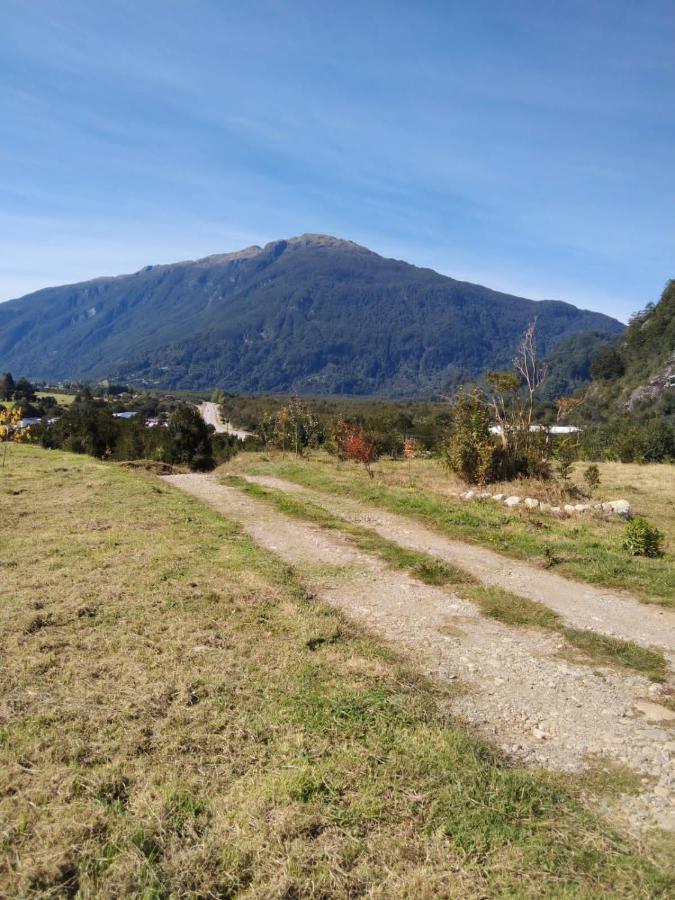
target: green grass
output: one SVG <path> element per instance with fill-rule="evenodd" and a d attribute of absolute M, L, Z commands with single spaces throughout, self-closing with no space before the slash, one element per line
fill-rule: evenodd
<path fill-rule="evenodd" d="M 523 627 L 536 627 L 556 631 L 560 629 L 560 617 L 555 611 L 540 603 L 514 594 L 500 588 L 482 586 L 468 591 L 468 596 L 479 606 L 484 614 L 508 625 Z"/>
<path fill-rule="evenodd" d="M 668 667 L 663 655 L 655 651 L 642 647 L 636 643 L 598 634 L 596 632 L 568 627 L 564 627 L 559 630 L 575 648 L 596 662 L 620 665 L 637 671 L 656 682 L 666 682 Z"/>
<path fill-rule="evenodd" d="M 2 517 L 0 632 L 3 654 L 0 676 L 0 881 L 7 896 L 248 897 L 668 897 L 675 885 L 663 867 L 579 803 L 573 781 L 509 766 L 499 754 L 447 719 L 451 695 L 415 676 L 388 649 L 307 596 L 297 575 L 273 555 L 262 551 L 226 519 L 152 477 L 86 458 L 15 446 L 2 477 L 12 490 L 0 495 Z"/>
<path fill-rule="evenodd" d="M 633 642 L 601 635 L 595 632 L 565 626 L 556 612 L 545 605 L 498 588 L 478 584 L 474 576 L 458 567 L 450 565 L 426 553 L 405 548 L 372 530 L 352 523 L 331 513 L 318 504 L 251 482 L 240 476 L 228 476 L 226 482 L 240 488 L 250 495 L 271 502 L 279 512 L 346 534 L 359 549 L 377 556 L 391 568 L 407 570 L 411 575 L 428 584 L 450 587 L 457 593 L 476 603 L 484 614 L 512 626 L 541 628 L 558 632 L 566 638 L 569 644 L 583 653 L 578 661 L 592 665 L 602 664 L 618 666 L 636 671 L 655 682 L 665 682 L 668 671 L 667 661 L 660 652 L 641 647 Z"/>
<path fill-rule="evenodd" d="M 71 405 L 75 398 L 75 394 L 67 394 L 59 392 L 41 391 L 37 391 L 35 395 L 39 398 L 49 396 L 53 397 L 60 406 L 66 406 Z"/>
<path fill-rule="evenodd" d="M 460 502 L 416 487 L 391 486 L 368 479 L 354 466 L 343 465 L 338 472 L 334 464 L 321 459 L 305 460 L 264 460 L 258 455 L 238 461 L 238 465 L 253 474 L 274 475 L 327 494 L 347 497 L 412 518 L 452 538 L 482 545 L 508 556 L 543 563 L 554 558 L 556 571 L 563 575 L 596 585 L 628 591 L 641 600 L 675 608 L 675 560 L 670 552 L 660 559 L 647 559 L 629 556 L 623 548 L 623 523 L 619 521 L 596 521 L 591 515 L 562 521 L 536 511 L 509 510 L 492 501 Z"/>

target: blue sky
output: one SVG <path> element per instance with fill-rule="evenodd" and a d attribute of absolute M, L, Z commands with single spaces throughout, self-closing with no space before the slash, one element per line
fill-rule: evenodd
<path fill-rule="evenodd" d="M 381 253 L 524 296 L 563 299 L 624 318 L 658 296 L 667 278 L 675 276 L 675 2 L 648 0 L 414 2 L 269 0 L 0 0 L 0 301 L 44 286 L 135 270 L 147 264 L 197 257 L 309 231 L 326 232 L 358 241 Z"/>

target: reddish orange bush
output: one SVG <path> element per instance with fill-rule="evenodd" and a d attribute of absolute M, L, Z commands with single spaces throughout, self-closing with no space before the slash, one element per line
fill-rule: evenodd
<path fill-rule="evenodd" d="M 336 436 L 338 451 L 344 458 L 363 463 L 368 474 L 372 479 L 373 475 L 371 464 L 377 459 L 377 450 L 374 442 L 366 436 L 363 428 L 359 425 L 351 424 L 343 420 L 339 424 Z"/>

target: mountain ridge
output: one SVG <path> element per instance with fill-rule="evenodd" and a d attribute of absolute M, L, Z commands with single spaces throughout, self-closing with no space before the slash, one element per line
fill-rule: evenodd
<path fill-rule="evenodd" d="M 0 367 L 43 379 L 115 377 L 158 386 L 203 388 L 219 385 L 227 389 L 251 392 L 349 393 L 424 396 L 508 363 L 526 323 L 538 315 L 541 350 L 547 353 L 569 335 L 587 331 L 617 335 L 624 327 L 610 317 L 555 300 L 533 301 L 456 279 L 402 261 L 386 258 L 354 242 L 324 234 L 307 234 L 192 260 L 148 266 L 136 272 L 43 289 L 0 305 Z"/>

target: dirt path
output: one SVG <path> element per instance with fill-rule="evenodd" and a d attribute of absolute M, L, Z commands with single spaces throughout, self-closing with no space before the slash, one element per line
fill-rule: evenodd
<path fill-rule="evenodd" d="M 259 544 L 302 569 L 303 579 L 321 601 L 331 604 L 390 643 L 427 675 L 448 683 L 458 679 L 469 689 L 453 698 L 452 712 L 514 757 L 526 762 L 572 771 L 583 769 L 594 754 L 630 767 L 643 775 L 643 792 L 612 806 L 608 811 L 634 829 L 653 824 L 674 829 L 675 776 L 670 759 L 675 743 L 665 723 L 653 719 L 668 711 L 649 702 L 650 683 L 643 678 L 607 669 L 597 670 L 564 661 L 559 654 L 564 642 L 556 635 L 510 628 L 480 615 L 476 607 L 445 590 L 423 584 L 401 572 L 389 570 L 379 560 L 356 549 L 343 535 L 291 519 L 239 490 L 219 484 L 211 475 L 169 475 L 165 480 L 234 520 Z"/>
<path fill-rule="evenodd" d="M 449 539 L 409 518 L 375 508 L 364 506 L 356 501 L 315 491 L 278 478 L 245 476 L 251 482 L 304 497 L 353 523 L 369 528 L 404 547 L 425 552 L 467 570 L 486 585 L 499 587 L 544 604 L 558 612 L 566 624 L 635 642 L 643 646 L 660 648 L 675 667 L 675 612 L 656 606 L 643 604 L 623 594 L 573 581 L 527 563 L 510 559 L 483 547 Z"/>
<path fill-rule="evenodd" d="M 228 433 L 233 435 L 241 440 L 245 440 L 252 433 L 244 430 L 233 428 L 229 421 L 224 421 L 222 418 L 219 405 L 214 402 L 206 401 L 199 404 L 198 409 L 206 424 L 213 426 L 216 433 Z"/>

